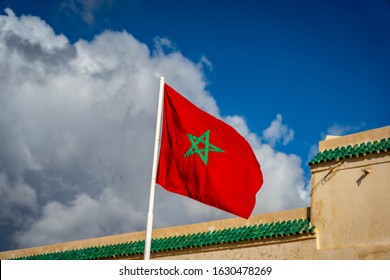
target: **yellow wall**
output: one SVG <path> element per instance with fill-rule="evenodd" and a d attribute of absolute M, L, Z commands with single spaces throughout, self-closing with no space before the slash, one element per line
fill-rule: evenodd
<path fill-rule="evenodd" d="M 318 249 L 326 251 L 342 249 L 346 251 L 356 248 L 368 247 L 375 251 L 386 250 L 378 255 L 390 257 L 390 253 L 387 247 L 390 243 L 390 151 L 385 153 L 373 154 L 365 156 L 315 165 L 312 170 L 311 221 L 317 227 Z M 338 147 L 358 144 L 390 137 L 390 127 L 382 128 L 323 141 L 319 145 L 320 150 L 331 149 Z M 370 255 L 362 252 L 359 254 Z"/>

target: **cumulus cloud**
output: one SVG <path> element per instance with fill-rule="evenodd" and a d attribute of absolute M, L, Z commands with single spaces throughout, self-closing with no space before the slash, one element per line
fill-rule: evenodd
<path fill-rule="evenodd" d="M 291 128 L 290 130 L 287 125 L 283 124 L 282 120 L 282 116 L 281 114 L 277 114 L 276 119 L 272 121 L 270 126 L 266 129 L 263 132 L 263 139 L 268 142 L 271 146 L 275 146 L 276 144 L 277 143 L 282 142 L 283 145 L 287 145 L 289 142 L 293 140 L 294 136 L 294 132 Z"/>
<path fill-rule="evenodd" d="M 167 82 L 201 108 L 233 125 L 251 143 L 262 167 L 265 183 L 259 194 L 255 213 L 275 211 L 309 205 L 304 195 L 303 174 L 299 157 L 276 151 L 272 145 L 262 143 L 260 137 L 249 130 L 242 116 L 220 116 L 217 103 L 205 89 L 206 84 L 201 65 L 205 61 L 194 62 L 185 57 L 176 49 L 167 50 L 163 48 L 169 42 L 156 40 L 156 46 L 150 48 L 126 32 L 107 31 L 98 35 L 91 41 L 79 40 L 72 45 L 65 36 L 55 34 L 52 28 L 39 18 L 31 16 L 18 17 L 8 8 L 5 15 L 0 15 L 0 136 L 0 203 L 1 231 L 5 233 L 0 250 L 32 246 L 145 229 L 155 125 L 158 87 L 160 74 L 165 74 Z M 155 209 L 155 227 L 178 225 L 223 218 L 232 216 L 221 211 L 181 196 L 172 194 L 158 187 L 156 192 Z M 267 139 L 280 139 L 284 142 L 289 141 L 290 129 L 281 136 Z M 280 116 L 275 123 L 283 127 Z"/>

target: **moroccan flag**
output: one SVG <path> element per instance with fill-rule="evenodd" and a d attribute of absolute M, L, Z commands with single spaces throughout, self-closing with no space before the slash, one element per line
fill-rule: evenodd
<path fill-rule="evenodd" d="M 256 202 L 256 194 L 261 188 L 263 181 L 260 166 L 248 142 L 232 127 L 198 108 L 168 85 L 165 83 L 164 90 L 163 120 L 160 152 L 156 182 L 166 190 L 189 197 L 198 201 L 247 219 L 252 212 Z"/>

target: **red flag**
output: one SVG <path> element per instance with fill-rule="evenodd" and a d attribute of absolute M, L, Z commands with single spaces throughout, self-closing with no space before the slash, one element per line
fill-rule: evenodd
<path fill-rule="evenodd" d="M 260 166 L 248 142 L 232 127 L 198 108 L 165 83 L 164 92 L 163 123 L 157 175 L 157 183 L 169 191 L 186 196 L 201 202 L 244 218 L 248 218 L 252 212 L 256 202 L 256 194 L 261 188 L 263 181 Z"/>

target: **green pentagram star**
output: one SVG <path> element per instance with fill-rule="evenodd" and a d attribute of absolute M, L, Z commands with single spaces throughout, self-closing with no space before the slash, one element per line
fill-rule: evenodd
<path fill-rule="evenodd" d="M 213 145 L 209 142 L 210 134 L 210 130 L 208 130 L 205 132 L 199 137 L 187 133 L 187 137 L 188 137 L 192 145 L 185 154 L 184 157 L 187 157 L 194 154 L 198 154 L 202 160 L 205 165 L 207 165 L 208 161 L 208 154 L 210 151 L 215 152 L 224 152 L 223 150 Z M 197 147 L 201 142 L 201 148 Z"/>

